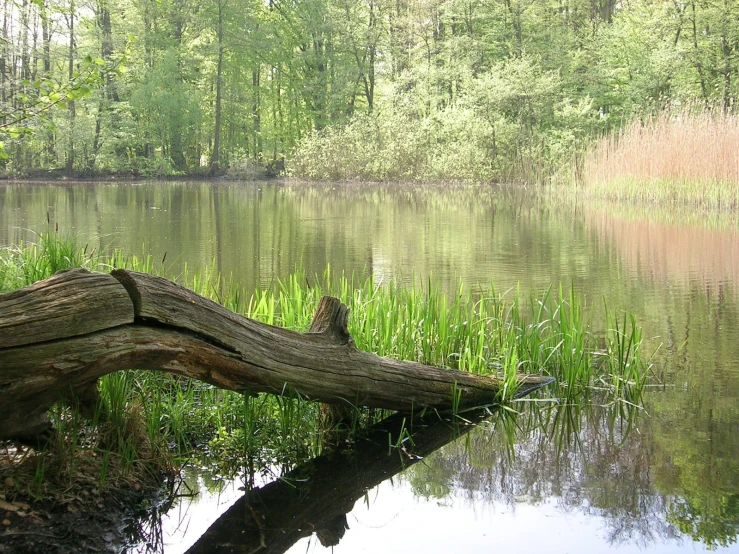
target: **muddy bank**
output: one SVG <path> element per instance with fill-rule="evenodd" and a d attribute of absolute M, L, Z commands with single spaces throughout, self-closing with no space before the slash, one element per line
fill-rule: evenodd
<path fill-rule="evenodd" d="M 47 170 L 39 169 L 29 170 L 22 173 L 11 173 L 0 171 L 0 182 L 66 182 L 105 182 L 154 181 L 210 181 L 217 180 L 256 181 L 277 178 L 282 178 L 286 176 L 284 160 L 278 160 L 266 163 L 251 164 L 247 167 L 232 167 L 225 171 L 214 173 L 206 169 L 190 173 L 170 174 L 158 174 L 127 172 L 76 172 L 69 174 L 65 169 L 55 169 Z"/>
<path fill-rule="evenodd" d="M 97 499 L 79 500 L 67 503 L 39 502 L 28 504 L 22 501 L 0 504 L 0 509 L 12 507 L 13 511 L 6 509 L 3 516 L 3 531 L 0 535 L 0 553 L 16 553 L 21 554 L 42 553 L 69 554 L 83 552 L 118 552 L 126 545 L 137 541 L 131 535 L 131 530 L 136 526 L 131 523 L 131 505 L 140 505 L 143 499 L 131 492 L 130 494 L 105 495 Z"/>
<path fill-rule="evenodd" d="M 15 453 L 12 447 L 3 447 L 0 456 L 0 554 L 68 554 L 90 552 L 120 552 L 130 545 L 156 540 L 155 531 L 146 523 L 151 515 L 161 513 L 171 501 L 174 481 L 170 475 L 142 473 L 101 489 L 95 475 L 86 472 L 83 466 L 72 476 L 64 480 L 50 480 L 46 487 L 37 493 L 41 499 L 35 499 L 27 493 L 33 486 L 33 474 L 29 472 L 34 462 L 33 455 Z"/>

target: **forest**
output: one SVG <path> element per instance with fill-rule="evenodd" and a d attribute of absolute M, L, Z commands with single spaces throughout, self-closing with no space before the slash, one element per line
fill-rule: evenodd
<path fill-rule="evenodd" d="M 285 165 L 290 174 L 302 178 L 389 181 L 544 181 L 555 175 L 571 176 L 594 139 L 653 114 L 703 110 L 732 113 L 737 95 L 739 7 L 731 0 L 18 0 L 1 0 L 0 80 L 0 172 L 6 176 L 159 176 L 230 175 L 236 178 L 252 177 Z"/>

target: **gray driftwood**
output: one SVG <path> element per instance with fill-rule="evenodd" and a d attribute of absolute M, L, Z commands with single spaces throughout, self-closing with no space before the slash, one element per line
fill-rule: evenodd
<path fill-rule="evenodd" d="M 130 368 L 167 371 L 206 382 L 221 388 L 249 393 L 267 392 L 279 394 L 288 389 L 310 399 L 331 404 L 346 404 L 385 408 L 408 412 L 426 407 L 451 408 L 453 386 L 461 393 L 460 408 L 492 404 L 502 384 L 499 379 L 380 357 L 357 349 L 347 329 L 348 310 L 337 298 L 322 297 L 309 332 L 300 333 L 256 322 L 237 314 L 166 279 L 124 270 L 114 270 L 110 275 L 70 269 L 23 289 L 0 295 L 0 439 L 33 440 L 49 429 L 48 408 L 68 392 L 89 390 L 105 374 Z M 519 397 L 552 381 L 551 377 L 521 376 Z"/>

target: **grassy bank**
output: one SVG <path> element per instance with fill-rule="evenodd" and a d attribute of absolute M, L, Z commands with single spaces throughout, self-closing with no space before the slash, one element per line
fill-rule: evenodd
<path fill-rule="evenodd" d="M 733 210 L 739 207 L 739 151 L 736 146 L 739 142 L 739 119 L 734 115 L 706 112 L 694 114 L 685 112 L 675 115 L 665 114 L 643 121 L 636 121 L 617 134 L 604 138 L 586 156 L 583 168 L 583 183 L 581 192 L 586 196 L 613 200 L 668 205 L 690 205 L 722 210 Z"/>
<path fill-rule="evenodd" d="M 0 291 L 12 290 L 48 276 L 61 268 L 76 267 L 105 271 L 117 266 L 167 276 L 232 310 L 263 322 L 302 331 L 307 329 L 320 296 L 329 293 L 342 299 L 351 309 L 349 328 L 358 348 L 385 356 L 503 377 L 509 385 L 503 392 L 502 402 L 512 395 L 516 373 L 548 374 L 557 378 L 557 384 L 547 392 L 567 405 L 585 402 L 595 393 L 599 402 L 638 404 L 647 377 L 648 363 L 641 357 L 641 331 L 632 316 L 609 312 L 607 329 L 592 331 L 575 291 L 558 286 L 538 296 L 515 290 L 497 293 L 491 283 L 470 294 L 462 285 L 452 298 L 441 293 L 434 283 L 419 283 L 411 289 L 392 284 L 377 287 L 371 278 L 332 274 L 328 268 L 322 276 L 310 276 L 298 271 L 267 290 L 245 291 L 234 281 L 217 274 L 212 268 L 185 271 L 180 275 L 167 275 L 164 265 L 148 258 L 125 257 L 121 252 L 107 258 L 55 233 L 40 234 L 37 242 L 4 251 L 0 256 Z M 54 411 L 57 435 L 53 450 L 36 458 L 32 475 L 16 480 L 18 491 L 42 497 L 56 484 L 68 483 L 79 475 L 80 464 L 95 464 L 84 471 L 99 489 L 137 479 L 139 475 L 171 470 L 186 456 L 226 474 L 240 470 L 287 466 L 321 451 L 324 439 L 339 430 L 352 432 L 384 415 L 374 410 L 359 409 L 339 423 L 329 409 L 292 395 L 247 397 L 162 373 L 127 370 L 100 379 L 100 401 L 87 412 L 61 403 Z"/>

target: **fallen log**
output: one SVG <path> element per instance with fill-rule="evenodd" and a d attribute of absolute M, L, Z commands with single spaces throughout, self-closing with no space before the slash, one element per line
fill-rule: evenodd
<path fill-rule="evenodd" d="M 332 404 L 377 407 L 409 412 L 427 407 L 447 409 L 455 403 L 460 409 L 494 403 L 503 383 L 497 378 L 380 357 L 357 349 L 347 329 L 348 309 L 336 297 L 322 297 L 309 332 L 301 333 L 263 324 L 239 315 L 164 278 L 123 270 L 100 274 L 80 269 L 63 271 L 23 289 L 0 295 L 0 438 L 33 441 L 49 430 L 48 408 L 70 391 L 90 390 L 100 376 L 124 369 L 141 369 L 165 371 L 204 381 L 218 387 L 250 394 L 262 392 L 280 394 L 289 389 L 309 399 Z M 550 377 L 520 376 L 519 397 L 553 381 Z M 453 402 L 453 389 L 457 391 L 458 401 Z"/>

